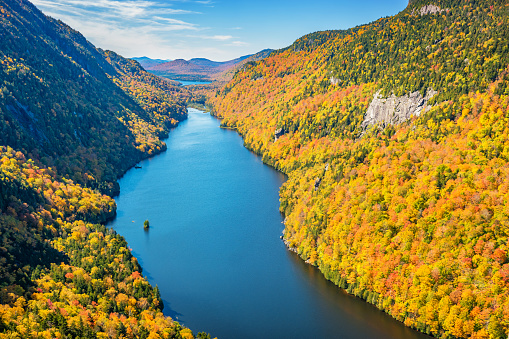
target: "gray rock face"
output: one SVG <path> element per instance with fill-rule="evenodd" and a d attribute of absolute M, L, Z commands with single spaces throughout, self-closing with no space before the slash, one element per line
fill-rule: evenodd
<path fill-rule="evenodd" d="M 321 183 L 321 178 L 317 177 L 315 180 L 314 185 L 314 189 L 315 191 L 318 190 L 319 187 Z"/>
<path fill-rule="evenodd" d="M 21 127 L 25 132 L 33 137 L 38 143 L 42 145 L 42 143 L 48 141 L 44 131 L 39 127 L 38 120 L 34 113 L 30 111 L 28 106 L 25 106 L 16 100 L 13 105 L 7 105 L 6 107 L 14 119 L 18 122 Z"/>
<path fill-rule="evenodd" d="M 329 77 L 331 78 L 329 80 L 332 85 L 337 85 L 341 83 L 341 79 L 333 77 Z"/>
<path fill-rule="evenodd" d="M 425 97 L 423 97 L 418 91 L 397 98 L 394 94 L 387 98 L 381 98 L 381 89 L 376 93 L 366 112 L 364 120 L 361 125 L 362 129 L 365 130 L 371 125 L 380 124 L 382 128 L 392 124 L 399 124 L 407 120 L 412 116 L 419 116 L 423 110 L 426 112 L 432 107 L 427 105 L 428 102 L 437 92 L 429 88 Z"/>
<path fill-rule="evenodd" d="M 442 9 L 438 6 L 431 4 L 427 5 L 425 5 L 422 7 L 417 11 L 415 9 L 412 11 L 412 15 L 420 15 L 422 16 L 428 14 L 433 14 L 445 12 L 449 10 L 450 9 Z"/>
<path fill-rule="evenodd" d="M 280 129 L 276 129 L 274 133 L 274 141 L 275 143 L 278 139 L 280 137 L 285 134 L 285 132 L 283 128 L 278 128 Z"/>

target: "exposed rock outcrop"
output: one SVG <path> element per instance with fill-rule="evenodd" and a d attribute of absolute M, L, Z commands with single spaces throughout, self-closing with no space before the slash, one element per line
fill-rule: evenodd
<path fill-rule="evenodd" d="M 319 187 L 321 183 L 321 178 L 317 177 L 315 180 L 314 185 L 314 189 L 315 191 L 318 190 Z"/>
<path fill-rule="evenodd" d="M 41 128 L 37 118 L 34 113 L 30 111 L 28 106 L 25 106 L 16 100 L 15 99 L 14 105 L 7 105 L 6 107 L 13 117 L 25 131 L 41 144 L 44 142 L 48 141 L 43 129 Z"/>
<path fill-rule="evenodd" d="M 418 10 L 414 9 L 412 12 L 412 15 L 420 15 L 435 14 L 449 11 L 449 9 L 442 9 L 438 6 L 431 4 L 427 5 L 425 5 Z"/>
<path fill-rule="evenodd" d="M 364 120 L 361 125 L 363 130 L 372 125 L 379 124 L 383 127 L 392 124 L 399 124 L 407 120 L 412 116 L 419 116 L 423 110 L 427 111 L 432 107 L 427 105 L 428 102 L 437 92 L 429 88 L 424 98 L 418 91 L 399 97 L 395 96 L 394 94 L 387 98 L 382 98 L 380 90 L 376 93 L 366 112 Z"/>
<path fill-rule="evenodd" d="M 341 79 L 337 78 L 336 78 L 332 76 L 331 78 L 330 76 L 330 80 L 329 78 L 331 84 L 333 85 L 337 85 L 341 83 L 342 82 Z"/>
<path fill-rule="evenodd" d="M 285 132 L 283 128 L 278 128 L 280 129 L 276 129 L 274 133 L 274 141 L 275 143 L 278 139 L 280 137 L 285 134 Z"/>

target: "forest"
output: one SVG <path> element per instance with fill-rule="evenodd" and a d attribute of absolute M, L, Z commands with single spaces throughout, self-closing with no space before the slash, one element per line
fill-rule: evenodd
<path fill-rule="evenodd" d="M 163 305 L 157 286 L 150 285 L 123 237 L 104 225 L 116 215 L 116 204 L 111 196 L 119 193 L 117 178 L 139 161 L 167 149 L 162 140 L 172 128 L 187 117 L 186 102 L 189 95 L 187 91 L 147 72 L 135 61 L 126 59 L 113 52 L 97 49 L 78 32 L 61 22 L 46 16 L 27 0 L 0 0 L 0 133 L 0 338 L 194 338 L 192 331 L 162 314 Z M 211 338 L 208 334 L 198 333 L 197 338 Z"/>
<path fill-rule="evenodd" d="M 262 60 L 247 61 L 224 87 L 197 86 L 193 93 L 146 72 L 137 62 L 95 47 L 79 33 L 60 21 L 47 17 L 27 0 L 0 0 L 0 223 L 0 338 L 23 337 L 64 337 L 193 338 L 192 331 L 163 315 L 159 289 L 150 285 L 123 238 L 103 224 L 117 213 L 113 196 L 120 191 L 116 179 L 141 160 L 166 149 L 162 138 L 186 116 L 186 102 L 193 100 L 209 105 L 224 127 L 236 129 L 243 137 L 246 146 L 261 156 L 263 161 L 289 176 L 280 191 L 280 210 L 285 216 L 284 242 L 308 263 L 319 268 L 326 278 L 353 295 L 357 295 L 410 327 L 439 338 L 507 338 L 509 331 L 509 165 L 509 3 L 504 0 L 412 0 L 400 14 L 347 30 L 310 33 Z M 405 116 L 399 103 L 385 116 L 377 116 L 375 107 L 389 107 L 389 102 L 408 102 L 410 97 L 418 100 L 411 115 Z M 199 339 L 211 336 L 198 332 Z M 367 112 L 376 112 L 370 121 Z"/>
<path fill-rule="evenodd" d="M 53 338 L 57 337 L 104 338 L 115 337 L 138 338 L 194 338 L 191 331 L 162 314 L 163 307 L 158 288 L 150 285 L 142 274 L 142 269 L 128 247 L 123 237 L 101 224 L 115 213 L 116 205 L 112 198 L 76 184 L 70 179 L 56 179 L 53 170 L 38 167 L 33 161 L 8 146 L 0 148 L 1 205 L 0 224 L 1 243 L 0 248 L 0 338 Z M 202 333 L 197 337 L 208 337 Z"/>
<path fill-rule="evenodd" d="M 116 178 L 142 159 L 164 150 L 166 146 L 160 139 L 178 122 L 186 118 L 187 92 L 145 71 L 137 62 L 123 58 L 114 52 L 97 49 L 78 32 L 61 22 L 46 16 L 28 1 L 12 1 L 2 0 L 0 4 L 0 59 L 0 117 L 0 144 L 10 146 L 49 167 L 55 167 L 60 175 L 67 175 L 77 182 L 113 195 L 118 193 Z"/>
<path fill-rule="evenodd" d="M 245 64 L 224 88 L 198 91 L 196 97 L 207 96 L 207 104 L 225 127 L 236 129 L 243 136 L 245 146 L 262 156 L 263 161 L 289 176 L 280 191 L 280 210 L 285 216 L 284 242 L 308 263 L 319 268 L 325 277 L 350 293 L 366 300 L 408 326 L 439 338 L 507 338 L 509 331 L 509 190 L 507 179 L 509 175 L 509 75 L 509 2 L 497 0 L 414 0 L 399 14 L 347 30 L 316 32 L 303 37 L 287 48 L 274 52 L 264 60 Z M 389 97 L 402 102 L 410 97 L 421 98 L 420 109 L 396 124 L 382 118 L 372 121 L 365 119 L 375 102 L 390 102 Z M 403 108 L 396 105 L 387 114 L 392 120 Z"/>

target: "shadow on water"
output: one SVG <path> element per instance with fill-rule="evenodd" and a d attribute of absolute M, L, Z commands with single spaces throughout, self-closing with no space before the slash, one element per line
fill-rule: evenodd
<path fill-rule="evenodd" d="M 135 251 L 133 250 L 131 250 L 132 255 L 136 258 L 138 263 L 142 269 L 142 270 L 141 274 L 149 281 L 153 281 L 153 277 L 151 275 L 148 271 L 143 269 L 144 265 L 144 263 L 141 255 Z"/>
<path fill-rule="evenodd" d="M 373 305 L 355 296 L 350 294 L 325 278 L 318 268 L 306 263 L 295 253 L 288 250 L 287 254 L 293 266 L 297 271 L 299 275 L 305 278 L 317 295 L 326 296 L 327 305 L 323 305 L 325 309 L 329 309 L 331 311 L 340 309 L 345 319 L 352 322 L 353 321 L 368 327 L 372 327 L 373 332 L 383 334 L 392 338 L 413 338 L 417 337 L 425 339 L 432 337 L 407 327 Z M 359 336 L 356 332 L 351 330 L 355 327 L 349 326 L 344 326 L 342 334 L 345 338 L 355 338 Z M 376 321 L 368 322 L 365 319 L 376 319 Z"/>
<path fill-rule="evenodd" d="M 184 320 L 184 316 L 183 314 L 178 312 L 171 308 L 171 304 L 168 300 L 164 299 L 161 300 L 163 300 L 164 310 L 164 314 L 167 316 L 169 316 L 174 320 L 185 326 Z"/>

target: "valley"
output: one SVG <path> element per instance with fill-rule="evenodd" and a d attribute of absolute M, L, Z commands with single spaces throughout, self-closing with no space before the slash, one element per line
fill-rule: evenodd
<path fill-rule="evenodd" d="M 401 12 L 344 30 L 322 30 L 304 35 L 286 47 L 219 62 L 204 58 L 147 57 L 128 59 L 113 51 L 96 47 L 78 31 L 44 13 L 28 0 L 0 0 L 0 338 L 21 337 L 145 338 L 276 337 L 369 337 L 506 338 L 509 334 L 509 164 L 509 4 L 503 0 L 411 0 Z M 194 37 L 239 47 L 242 27 L 233 27 L 234 33 Z M 167 17 L 168 32 L 177 28 L 199 31 L 200 27 Z M 134 17 L 154 4 L 140 1 L 130 13 L 122 2 L 122 11 Z M 194 15 L 194 11 L 171 9 L 171 14 Z M 107 0 L 99 5 L 111 9 L 117 7 Z"/>

